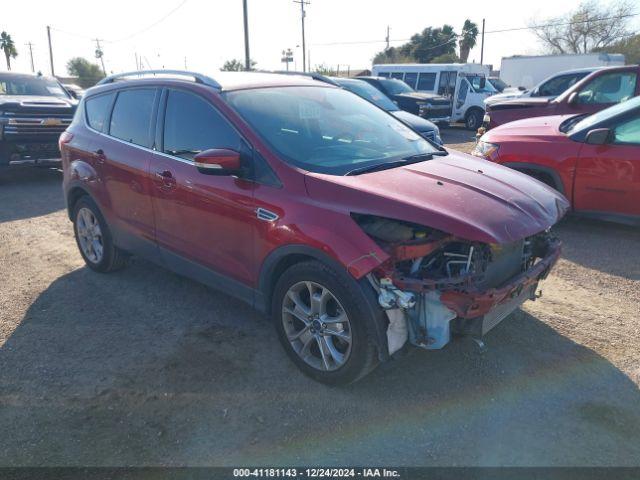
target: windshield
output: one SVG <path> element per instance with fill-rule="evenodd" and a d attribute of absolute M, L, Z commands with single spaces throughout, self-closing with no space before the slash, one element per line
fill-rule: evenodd
<path fill-rule="evenodd" d="M 381 79 L 380 82 L 390 95 L 395 95 L 405 93 L 410 93 L 415 91 L 401 80 L 395 79 Z"/>
<path fill-rule="evenodd" d="M 387 111 L 395 111 L 399 110 L 396 104 L 376 88 L 364 81 L 358 80 L 352 80 L 342 81 L 338 80 L 338 83 L 344 88 L 373 103 L 379 107 Z"/>
<path fill-rule="evenodd" d="M 473 90 L 478 93 L 499 93 L 488 80 L 484 77 L 479 75 L 469 75 L 465 77 L 469 82 L 472 86 Z M 484 78 L 484 87 L 480 86 Z"/>
<path fill-rule="evenodd" d="M 601 111 L 589 116 L 578 122 L 569 129 L 566 133 L 576 132 L 587 129 L 595 125 L 633 109 L 640 107 L 640 97 L 636 97 L 627 101 L 620 103 Z"/>
<path fill-rule="evenodd" d="M 57 81 L 41 77 L 18 76 L 0 75 L 0 95 L 18 95 L 41 96 L 51 96 L 68 98 L 68 95 Z"/>
<path fill-rule="evenodd" d="M 439 151 L 420 136 L 390 115 L 360 97 L 342 89 L 322 87 L 277 87 L 232 91 L 225 94 L 227 101 L 283 159 L 294 165 L 309 171 L 339 175 L 344 175 L 356 168 L 372 166 L 400 160 L 409 157 L 434 153 Z"/>

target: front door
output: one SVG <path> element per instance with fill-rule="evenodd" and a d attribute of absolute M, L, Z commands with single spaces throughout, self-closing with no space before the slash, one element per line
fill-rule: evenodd
<path fill-rule="evenodd" d="M 455 92 L 457 80 L 457 71 L 442 71 L 440 74 L 438 88 L 438 94 L 446 97 L 453 101 L 453 99 Z"/>
<path fill-rule="evenodd" d="M 616 104 L 632 98 L 636 95 L 637 82 L 637 72 L 624 71 L 622 72 L 614 72 L 604 73 L 594 78 L 579 90 L 575 102 L 571 104 L 564 102 L 558 104 L 557 114 L 588 114 L 597 112 Z"/>
<path fill-rule="evenodd" d="M 156 237 L 165 262 L 170 268 L 190 276 L 201 277 L 203 266 L 221 277 L 236 280 L 246 285 L 253 284 L 255 274 L 253 254 L 254 233 L 257 220 L 253 200 L 254 183 L 234 176 L 219 176 L 200 173 L 194 165 L 193 159 L 196 154 L 207 149 L 226 148 L 238 151 L 248 150 L 240 136 L 209 100 L 194 93 L 171 88 L 163 94 L 164 115 L 159 127 L 159 133 L 162 152 L 155 155 L 150 167 L 151 174 L 154 179 L 154 191 L 153 200 L 156 223 Z M 206 283 L 214 283 L 205 278 L 200 279 Z"/>
<path fill-rule="evenodd" d="M 640 217 L 640 118 L 632 118 L 621 121 L 612 127 L 614 137 L 611 143 L 604 145 L 594 145 L 584 144 L 580 151 L 576 171 L 574 191 L 574 204 L 576 210 Z"/>

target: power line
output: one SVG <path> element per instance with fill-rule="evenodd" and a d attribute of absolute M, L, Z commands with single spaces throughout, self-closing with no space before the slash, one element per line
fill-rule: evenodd
<path fill-rule="evenodd" d="M 150 25 L 144 28 L 125 37 L 119 39 L 113 40 L 104 40 L 110 43 L 115 43 L 124 41 L 132 38 L 146 32 L 161 23 L 178 10 L 188 2 L 188 0 L 183 0 L 181 3 L 158 20 Z"/>
<path fill-rule="evenodd" d="M 530 26 L 486 31 L 485 34 L 509 32 L 513 31 L 532 30 L 539 28 L 554 26 L 565 26 L 585 23 L 627 18 L 638 16 L 640 15 L 640 13 L 634 13 L 623 15 L 591 19 L 572 22 L 554 23 L 535 25 Z M 316 43 L 314 46 L 323 46 L 346 45 L 382 43 L 393 42 L 406 42 L 411 41 L 411 38 L 397 39 L 388 40 L 387 38 L 379 40 L 352 41 L 338 42 Z"/>

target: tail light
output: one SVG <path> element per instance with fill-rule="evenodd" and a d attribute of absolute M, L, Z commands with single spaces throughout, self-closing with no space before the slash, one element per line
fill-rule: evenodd
<path fill-rule="evenodd" d="M 65 131 L 60 135 L 58 144 L 61 151 L 62 151 L 63 144 L 64 145 L 70 142 L 73 138 L 73 134 L 67 131 Z"/>

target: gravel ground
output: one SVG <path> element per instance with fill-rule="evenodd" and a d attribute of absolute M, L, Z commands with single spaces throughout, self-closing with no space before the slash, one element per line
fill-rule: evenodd
<path fill-rule="evenodd" d="M 332 389 L 304 378 L 286 358 L 268 321 L 240 302 L 138 259 L 122 272 L 106 275 L 90 272 L 81 262 L 63 206 L 58 171 L 18 168 L 0 175 L 0 465 L 245 465 L 249 464 L 530 465 L 640 465 L 640 328 L 637 320 L 640 291 L 640 231 L 625 227 L 576 219 L 565 220 L 557 229 L 566 246 L 562 260 L 542 286 L 543 297 L 513 314 L 486 337 L 487 351 L 481 355 L 471 340 L 457 340 L 439 352 L 416 351 L 379 369 L 355 385 Z M 468 152 L 473 134 L 463 129 L 442 129 L 446 141 Z"/>

